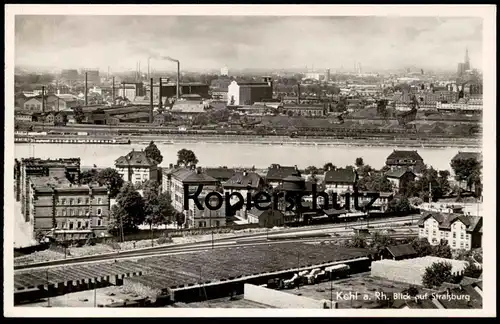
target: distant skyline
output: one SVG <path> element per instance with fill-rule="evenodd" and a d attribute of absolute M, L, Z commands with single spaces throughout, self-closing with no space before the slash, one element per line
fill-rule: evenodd
<path fill-rule="evenodd" d="M 361 63 L 363 71 L 413 68 L 454 71 L 458 62 L 463 62 L 467 47 L 472 67 L 482 70 L 482 18 L 426 17 L 333 17 L 209 16 L 33 16 L 21 16 L 15 18 L 15 65 L 45 68 L 98 68 L 105 73 L 110 66 L 111 72 L 134 70 L 139 60 L 142 72 L 147 72 L 148 56 L 168 56 L 180 60 L 182 71 L 195 71 L 218 70 L 225 65 L 231 70 L 254 69 L 312 69 L 319 70 L 324 68 L 354 70 L 354 63 Z M 151 58 L 151 70 L 175 70 L 175 63 Z"/>

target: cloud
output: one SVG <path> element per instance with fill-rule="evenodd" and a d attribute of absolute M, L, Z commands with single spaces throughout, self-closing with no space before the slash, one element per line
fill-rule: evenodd
<path fill-rule="evenodd" d="M 457 63 L 463 59 L 466 46 L 474 66 L 481 66 L 482 34 L 482 20 L 475 18 L 350 17 L 266 17 L 190 16 L 17 16 L 15 30 L 16 64 L 37 64 L 41 66 L 57 66 L 62 68 L 97 67 L 105 70 L 109 65 L 114 70 L 124 68 L 135 69 L 135 62 L 141 61 L 141 66 L 146 66 L 150 54 L 167 55 L 180 60 L 185 69 L 215 69 L 227 64 L 231 68 L 283 68 L 313 66 L 324 68 L 352 67 L 355 62 L 361 62 L 364 68 L 400 68 L 411 64 L 425 68 L 441 68 L 454 69 Z M 157 68 L 176 68 L 169 62 L 154 62 Z"/>

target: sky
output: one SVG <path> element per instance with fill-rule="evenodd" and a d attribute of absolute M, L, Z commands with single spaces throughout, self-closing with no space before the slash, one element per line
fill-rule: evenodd
<path fill-rule="evenodd" d="M 422 17 L 333 17 L 191 16 L 79 16 L 69 15 L 51 16 L 34 15 L 30 16 L 15 16 L 15 66 L 30 66 L 60 68 L 98 68 L 102 71 L 120 71 L 135 70 L 138 60 L 141 65 L 141 71 L 146 72 L 148 57 L 153 57 L 150 62 L 152 70 L 175 70 L 175 63 L 154 57 L 167 56 L 180 60 L 181 70 L 202 71 L 228 66 L 229 70 L 252 69 L 290 69 L 305 68 L 318 70 L 326 68 L 352 70 L 356 61 L 361 64 L 363 71 L 374 71 L 378 69 L 401 69 L 410 67 L 416 70 L 422 69 L 456 70 L 458 62 L 463 62 L 467 47 L 472 67 L 482 69 L 482 18 Z"/>

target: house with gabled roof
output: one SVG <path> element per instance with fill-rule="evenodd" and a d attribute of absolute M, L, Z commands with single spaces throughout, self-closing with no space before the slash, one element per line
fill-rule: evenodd
<path fill-rule="evenodd" d="M 296 166 L 282 166 L 279 164 L 272 164 L 268 169 L 266 176 L 266 180 L 267 184 L 274 188 L 283 183 L 283 179 L 289 176 L 301 176 L 300 172 Z"/>
<path fill-rule="evenodd" d="M 411 169 L 407 168 L 395 168 L 385 173 L 386 178 L 391 182 L 393 186 L 394 192 L 403 191 L 407 188 L 409 184 L 415 180 L 416 175 Z"/>
<path fill-rule="evenodd" d="M 221 167 L 217 168 L 208 168 L 204 169 L 205 173 L 218 180 L 223 184 L 234 176 L 236 171 L 234 169 L 225 167 Z"/>
<path fill-rule="evenodd" d="M 462 214 L 436 213 L 429 212 L 423 214 L 418 223 L 419 229 L 419 237 L 427 239 L 431 245 L 438 245 L 442 240 L 446 240 L 451 249 L 459 249 L 472 250 L 470 249 L 481 247 L 482 243 L 482 216 L 471 216 Z"/>
<path fill-rule="evenodd" d="M 149 180 L 161 181 L 158 175 L 158 163 L 155 161 L 147 157 L 145 150 L 137 151 L 133 149 L 126 156 L 122 156 L 115 160 L 115 167 L 124 180 L 124 181 L 131 182 L 137 185 Z"/>
<path fill-rule="evenodd" d="M 410 169 L 416 173 L 420 173 L 425 166 L 423 159 L 416 150 L 395 150 L 386 158 L 386 165 L 392 169 L 400 169 L 398 168 Z"/>
<path fill-rule="evenodd" d="M 340 168 L 331 168 L 325 172 L 324 179 L 324 184 L 326 192 L 331 192 L 339 194 L 339 195 L 348 192 L 353 192 L 358 178 L 356 171 L 354 169 Z"/>
<path fill-rule="evenodd" d="M 387 259 L 399 260 L 412 258 L 417 257 L 417 253 L 411 244 L 398 244 L 400 245 L 387 246 L 381 254 L 382 258 Z"/>

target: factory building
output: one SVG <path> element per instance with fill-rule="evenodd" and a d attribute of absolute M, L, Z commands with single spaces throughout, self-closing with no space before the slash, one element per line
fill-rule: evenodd
<path fill-rule="evenodd" d="M 227 104 L 230 106 L 251 105 L 257 102 L 261 102 L 271 100 L 273 95 L 273 86 L 272 81 L 270 77 L 263 77 L 263 82 L 241 82 L 233 81 L 228 85 Z"/>
<path fill-rule="evenodd" d="M 206 84 L 198 82 L 191 82 L 189 83 L 180 83 L 179 86 L 180 91 L 180 95 L 198 95 L 204 99 L 209 99 L 209 86 Z M 162 84 L 162 98 L 166 97 L 167 98 L 172 98 L 176 96 L 176 90 L 177 92 L 176 83 L 166 83 Z M 153 98 L 158 100 L 159 96 L 159 84 L 153 84 Z"/>

